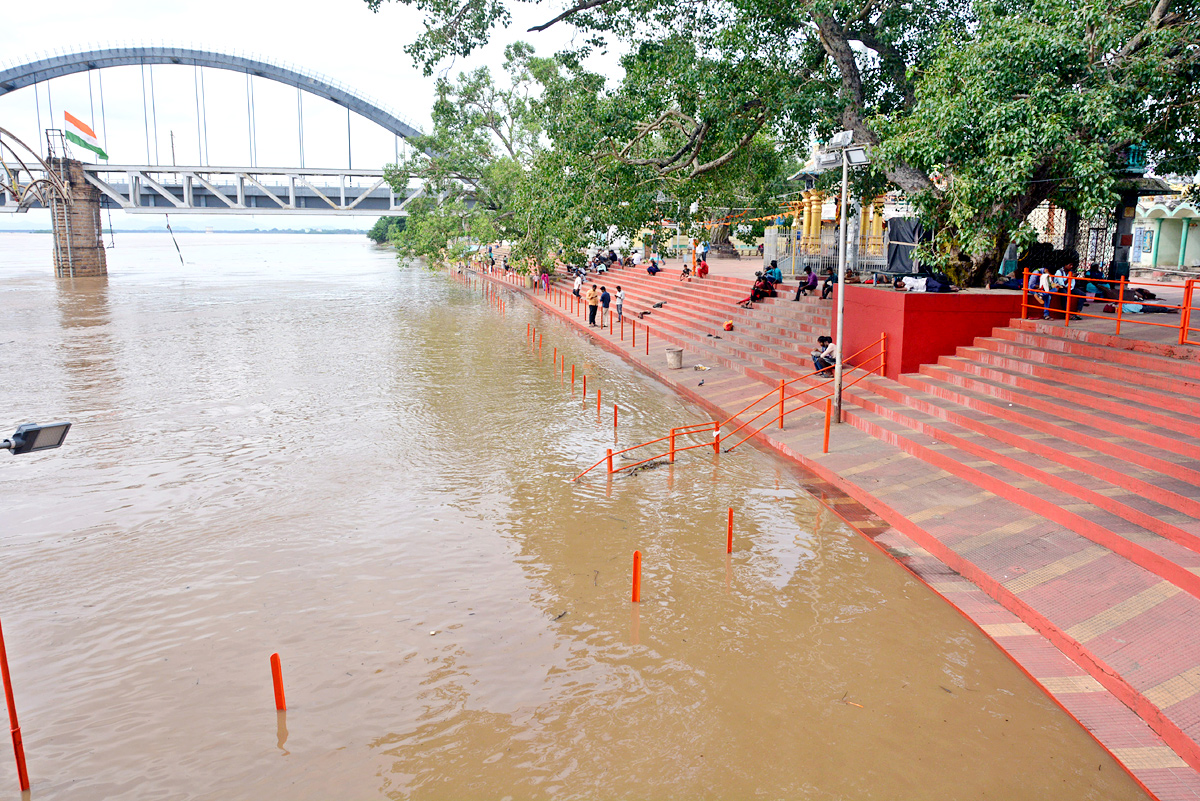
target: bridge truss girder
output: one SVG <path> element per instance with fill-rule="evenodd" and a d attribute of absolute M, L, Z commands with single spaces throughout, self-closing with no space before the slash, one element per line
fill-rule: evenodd
<path fill-rule="evenodd" d="M 142 214 L 293 215 L 366 216 L 406 216 L 408 205 L 422 193 L 412 188 L 401 196 L 391 190 L 381 171 L 363 170 L 175 166 L 109 165 L 84 164 L 84 178 L 101 192 L 103 201 L 111 207 Z M 17 211 L 15 200 L 0 191 L 0 210 Z"/>

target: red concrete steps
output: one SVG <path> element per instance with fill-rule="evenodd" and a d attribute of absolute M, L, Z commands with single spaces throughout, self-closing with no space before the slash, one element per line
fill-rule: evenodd
<path fill-rule="evenodd" d="M 682 327 L 743 343 L 747 350 L 771 354 L 783 354 L 781 358 L 788 359 L 792 349 L 807 352 L 817 335 L 815 331 L 828 329 L 825 324 L 811 325 L 798 323 L 788 327 L 747 317 L 747 311 L 739 308 L 717 309 L 666 293 L 649 296 L 642 295 L 635 285 L 627 289 L 626 312 L 648 306 L 650 299 L 656 297 L 664 301 L 663 307 L 652 309 L 645 321 L 669 321 L 677 327 Z M 730 332 L 723 331 L 722 324 L 729 319 L 734 320 L 734 329 Z"/>
<path fill-rule="evenodd" d="M 970 372 L 982 378 L 999 381 L 1018 388 L 1029 389 L 1044 387 L 1044 391 L 1069 401 L 1088 405 L 1098 403 L 1098 408 L 1128 412 L 1132 405 L 1153 415 L 1159 409 L 1185 420 L 1200 417 L 1200 399 L 1171 390 L 1177 382 L 1164 375 L 1159 387 L 1149 386 L 1146 373 L 1126 374 L 1126 380 L 1099 377 L 1086 371 L 1055 367 L 1011 357 L 995 355 L 985 359 L 969 360 L 959 357 L 943 357 L 939 362 L 962 372 Z"/>
<path fill-rule="evenodd" d="M 931 378 L 929 369 L 922 373 L 900 376 L 901 381 L 943 399 L 979 411 L 1015 420 L 1062 440 L 1075 443 L 1193 483 L 1200 483 L 1200 447 L 1160 433 L 1141 423 L 1105 413 L 1076 408 L 1048 395 L 1017 389 L 947 368 L 938 372 L 938 381 Z M 971 348 L 959 348 L 959 356 L 970 356 Z"/>
<path fill-rule="evenodd" d="M 1200 555 L 1172 541 L 1149 532 L 1104 510 L 1075 503 L 1071 496 L 1049 487 L 1022 488 L 1018 486 L 1022 476 L 994 463 L 985 463 L 968 453 L 915 430 L 905 423 L 881 413 L 881 403 L 867 401 L 862 408 L 843 407 L 843 417 L 857 428 L 989 493 L 1004 499 L 1056 523 L 1175 585 L 1196 598 L 1200 598 L 1200 576 L 1188 568 L 1200 569 Z"/>
<path fill-rule="evenodd" d="M 1183 360 L 1200 363 L 1200 346 L 1139 340 L 1128 336 L 1121 336 L 1096 332 L 1077 327 L 1067 327 L 1057 323 L 1031 319 L 1027 320 L 1014 319 L 1009 323 L 1011 328 L 1104 347 L 1112 349 L 1129 350 L 1162 356 L 1175 360 Z"/>
<path fill-rule="evenodd" d="M 984 435 L 1004 445 L 1046 458 L 1071 469 L 1084 471 L 1119 487 L 1139 493 L 1168 507 L 1200 519 L 1200 486 L 1187 481 L 1169 478 L 1160 471 L 1149 467 L 1139 467 L 1133 461 L 1121 460 L 1120 469 L 1116 469 L 1111 454 L 1074 443 L 1066 450 L 1062 441 L 1046 437 L 1041 429 L 1027 424 L 1014 415 L 998 416 L 945 402 L 940 399 L 905 387 L 906 401 L 912 403 L 914 407 L 937 415 L 948 421 Z M 948 382 L 956 381 L 954 371 L 942 365 L 927 365 L 921 368 L 922 375 Z M 876 391 L 887 394 L 886 390 L 873 385 Z"/>
<path fill-rule="evenodd" d="M 1089 366 L 1084 368 L 1087 372 L 1106 365 L 1170 376 L 1194 389 L 1200 381 L 1200 362 L 1160 355 L 1149 351 L 1100 345 L 1067 337 L 1019 328 L 997 328 L 990 339 L 1002 340 L 1039 360 L 1062 366 L 1081 363 Z M 1103 373 L 1111 374 L 1111 368 Z"/>
<path fill-rule="evenodd" d="M 871 378 L 862 385 L 870 392 L 853 391 L 853 399 L 864 408 L 875 412 L 966 453 L 976 460 L 983 459 L 1011 471 L 1041 487 L 1051 488 L 1116 516 L 1200 554 L 1200 499 L 1180 495 L 1153 484 L 1151 480 L 1134 478 L 1090 460 L 1071 456 L 1031 438 L 1036 432 L 1021 429 L 1007 430 L 1004 421 L 989 417 L 977 418 L 955 409 L 893 381 Z M 1114 492 L 1117 488 L 1130 490 L 1124 493 Z"/>
<path fill-rule="evenodd" d="M 1115 417 L 1119 423 L 1127 422 L 1130 416 L 1136 417 L 1135 429 L 1140 431 L 1143 426 L 1150 426 L 1191 437 L 1200 435 L 1200 419 L 1181 412 L 1164 412 L 1115 400 L 1098 393 L 1080 392 L 1063 383 L 1026 379 L 1020 374 L 961 357 L 942 357 L 937 365 L 927 365 L 921 368 L 921 374 L 967 389 L 994 394 L 996 387 L 1013 389 L 1004 398 L 1014 403 L 1029 404 L 1040 398 L 1061 402 L 1057 408 L 1074 409 L 1070 416 L 1077 418 L 1089 411 L 1100 413 L 1104 418 L 1097 417 L 1097 427 L 1107 428 L 1105 421 Z M 1047 406 L 1042 410 L 1053 411 L 1053 407 Z"/>

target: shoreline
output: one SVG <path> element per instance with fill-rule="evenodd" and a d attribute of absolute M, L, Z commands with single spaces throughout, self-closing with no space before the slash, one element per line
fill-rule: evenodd
<path fill-rule="evenodd" d="M 1041 616 L 922 527 L 921 522 L 935 518 L 938 506 L 932 504 L 925 514 L 903 515 L 878 496 L 847 478 L 850 473 L 861 479 L 866 470 L 885 460 L 889 444 L 846 424 L 836 427 L 828 456 L 820 454 L 824 415 L 814 412 L 789 421 L 786 431 L 765 431 L 754 439 L 800 469 L 806 489 L 822 504 L 967 618 L 1055 703 L 1090 734 L 1152 797 L 1162 799 L 1189 798 L 1200 785 L 1200 777 L 1178 753 L 1194 743 L 1181 731 L 1160 716 L 1158 732 L 1131 708 L 1130 697 L 1136 702 L 1140 695 L 1089 653 L 1070 650 L 1070 642 L 1056 642 L 1053 624 L 1033 625 Z M 724 419 L 770 387 L 730 367 L 713 365 L 704 375 L 703 389 L 683 382 L 695 372 L 668 369 L 660 354 L 666 344 L 694 351 L 690 344 L 647 325 L 654 341 L 648 356 L 639 338 L 637 351 L 611 335 L 591 328 L 538 293 L 508 281 L 502 273 L 489 274 L 471 270 L 465 273 L 526 298 L 537 310 L 550 314 L 600 347 L 621 357 L 641 372 L 656 379 L 687 400 Z M 1119 691 L 1098 679 L 1107 672 Z"/>

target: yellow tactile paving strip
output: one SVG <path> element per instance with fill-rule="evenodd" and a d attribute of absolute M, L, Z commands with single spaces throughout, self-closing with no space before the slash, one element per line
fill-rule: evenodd
<path fill-rule="evenodd" d="M 1097 546 L 1091 546 L 1049 564 L 1019 577 L 1014 578 L 1004 583 L 1005 588 L 1014 593 L 1018 594 L 1027 590 L 1031 589 L 1104 557 L 1110 553 L 1107 549 Z"/>
<path fill-rule="evenodd" d="M 1117 627 L 1181 592 L 1180 588 L 1166 581 L 1162 581 L 1111 607 L 1090 618 L 1067 629 L 1065 634 L 1080 642 L 1085 642 Z"/>

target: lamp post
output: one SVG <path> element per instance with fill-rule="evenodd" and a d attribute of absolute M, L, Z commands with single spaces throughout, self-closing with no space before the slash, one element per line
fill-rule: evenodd
<path fill-rule="evenodd" d="M 853 146 L 853 131 L 842 131 L 833 137 L 830 143 L 820 155 L 818 161 L 818 168 L 831 169 L 840 158 L 842 172 L 841 186 L 838 274 L 835 344 L 835 366 L 833 408 L 833 422 L 842 423 L 843 351 L 845 285 L 848 239 L 848 167 L 853 166 L 862 166 L 870 163 L 866 146 Z"/>

